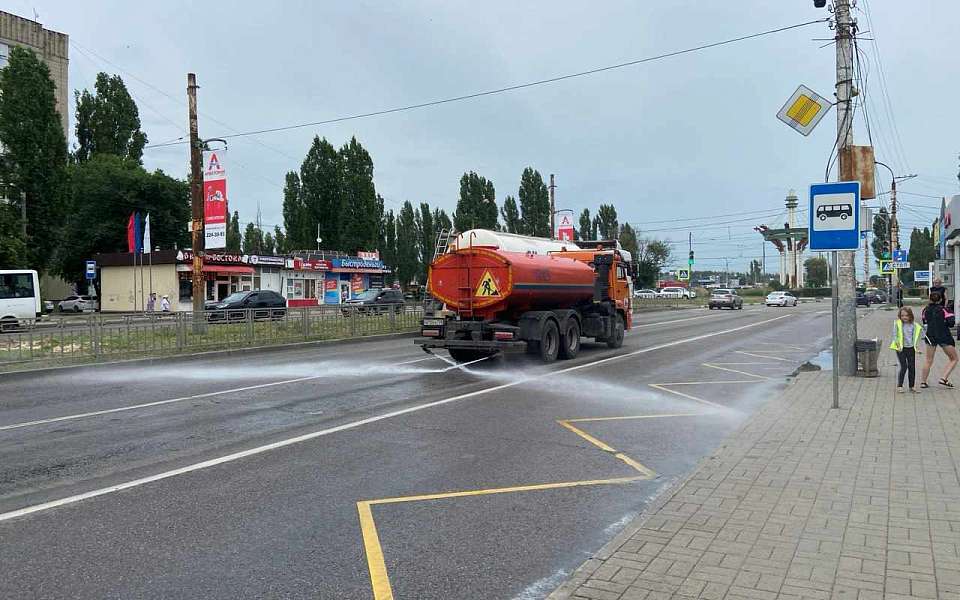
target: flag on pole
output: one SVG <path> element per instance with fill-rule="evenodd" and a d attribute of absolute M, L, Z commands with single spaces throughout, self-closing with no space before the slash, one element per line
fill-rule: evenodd
<path fill-rule="evenodd" d="M 134 212 L 134 227 L 135 239 L 134 252 L 142 253 L 143 249 L 143 231 L 141 221 L 141 216 L 138 212 Z"/>
<path fill-rule="evenodd" d="M 127 226 L 127 232 L 128 252 L 132 253 L 136 252 L 137 232 L 137 225 L 136 212 L 130 214 Z"/>
<path fill-rule="evenodd" d="M 151 240 L 150 221 L 150 217 L 149 212 L 146 216 L 144 223 L 142 241 L 142 252 L 145 254 L 149 254 L 151 252 L 152 244 Z"/>

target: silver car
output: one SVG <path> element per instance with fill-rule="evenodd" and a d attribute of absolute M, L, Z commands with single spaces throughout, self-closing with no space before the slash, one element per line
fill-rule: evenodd
<path fill-rule="evenodd" d="M 79 313 L 88 310 L 96 310 L 96 300 L 90 296 L 82 295 L 71 295 L 59 302 L 58 307 L 59 312 L 74 312 Z"/>

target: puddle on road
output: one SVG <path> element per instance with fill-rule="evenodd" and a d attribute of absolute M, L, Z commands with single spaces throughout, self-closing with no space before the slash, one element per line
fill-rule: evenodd
<path fill-rule="evenodd" d="M 819 352 L 816 356 L 801 364 L 791 376 L 794 377 L 801 372 L 807 372 L 823 370 L 832 370 L 833 366 L 833 355 L 831 350 L 826 349 Z"/>

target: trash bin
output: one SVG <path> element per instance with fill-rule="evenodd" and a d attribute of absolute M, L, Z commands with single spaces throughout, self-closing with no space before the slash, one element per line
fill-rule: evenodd
<path fill-rule="evenodd" d="M 878 339 L 858 339 L 856 342 L 856 350 L 858 367 L 857 371 L 857 375 L 861 377 L 879 377 L 878 362 L 880 343 Z"/>

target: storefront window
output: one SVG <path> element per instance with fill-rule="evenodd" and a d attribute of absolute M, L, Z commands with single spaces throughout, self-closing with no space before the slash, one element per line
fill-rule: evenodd
<path fill-rule="evenodd" d="M 192 280 L 188 277 L 181 276 L 179 280 L 179 301 L 182 303 L 186 303 L 192 301 Z"/>
<path fill-rule="evenodd" d="M 258 275 L 253 277 L 253 288 L 254 290 L 258 290 L 262 289 L 261 286 L 261 277 Z"/>
<path fill-rule="evenodd" d="M 287 299 L 300 299 L 304 298 L 304 279 L 289 279 L 287 283 Z"/>

